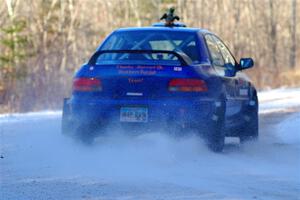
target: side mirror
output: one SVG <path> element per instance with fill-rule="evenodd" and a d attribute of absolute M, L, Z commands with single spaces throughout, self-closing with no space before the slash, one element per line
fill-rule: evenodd
<path fill-rule="evenodd" d="M 241 70 L 250 68 L 254 66 L 254 62 L 252 58 L 242 58 L 240 59 L 239 68 Z"/>

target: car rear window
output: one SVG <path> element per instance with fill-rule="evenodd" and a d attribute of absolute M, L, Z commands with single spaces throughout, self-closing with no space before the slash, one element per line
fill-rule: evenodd
<path fill-rule="evenodd" d="M 105 42 L 102 46 L 100 50 L 162 50 L 175 51 L 183 53 L 187 55 L 195 64 L 200 63 L 199 56 L 199 52 L 196 40 L 197 38 L 195 33 L 189 32 L 162 31 L 144 30 L 142 31 L 140 30 L 138 31 L 122 31 L 113 33 Z M 165 54 L 160 56 L 160 60 L 165 60 L 165 61 L 177 59 L 169 55 Z M 144 56 L 145 60 L 149 59 L 149 56 Z M 106 55 L 106 59 L 108 58 Z"/>

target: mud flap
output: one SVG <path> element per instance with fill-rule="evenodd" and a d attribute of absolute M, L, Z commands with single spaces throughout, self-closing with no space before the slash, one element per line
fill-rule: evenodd
<path fill-rule="evenodd" d="M 225 137 L 224 125 L 225 121 L 225 110 L 226 106 L 225 105 L 226 103 L 224 98 L 220 98 L 220 100 L 216 101 L 215 104 L 215 111 L 214 111 L 208 124 L 209 124 L 208 132 L 206 137 L 207 144 L 210 149 L 215 152 L 222 152 L 224 147 Z"/>
<path fill-rule="evenodd" d="M 63 104 L 62 117 L 62 121 L 61 128 L 62 134 L 68 135 L 72 134 L 73 130 L 73 124 L 71 118 L 71 111 L 69 103 L 69 98 L 64 98 Z"/>
<path fill-rule="evenodd" d="M 258 100 L 256 95 L 254 95 L 254 97 L 250 102 L 247 108 L 247 110 L 245 114 L 245 122 L 239 137 L 240 138 L 240 142 L 243 143 L 250 140 L 257 140 L 259 135 L 259 131 L 258 112 Z"/>

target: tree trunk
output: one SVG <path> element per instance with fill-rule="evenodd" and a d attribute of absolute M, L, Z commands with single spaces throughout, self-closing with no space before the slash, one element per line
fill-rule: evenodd
<path fill-rule="evenodd" d="M 297 8 L 297 2 L 296 0 L 292 0 L 292 4 L 291 11 L 292 9 L 290 30 L 291 40 L 290 57 L 290 61 L 289 66 L 293 69 L 295 68 L 296 62 L 296 42 L 297 44 L 296 37 L 296 28 L 297 24 L 296 20 L 297 12 L 296 6 Z"/>

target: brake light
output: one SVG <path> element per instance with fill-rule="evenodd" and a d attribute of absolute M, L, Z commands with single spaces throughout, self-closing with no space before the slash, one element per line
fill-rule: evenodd
<path fill-rule="evenodd" d="M 207 86 L 204 80 L 196 79 L 172 79 L 169 83 L 169 91 L 174 92 L 203 92 L 208 90 L 207 87 Z"/>
<path fill-rule="evenodd" d="M 102 84 L 100 79 L 94 78 L 75 78 L 73 82 L 73 91 L 89 92 L 98 91 L 102 91 Z"/>

